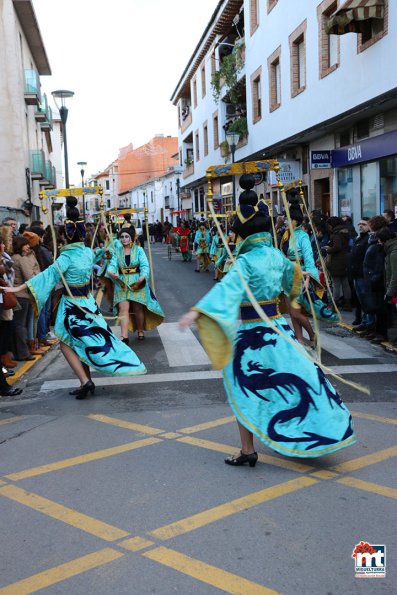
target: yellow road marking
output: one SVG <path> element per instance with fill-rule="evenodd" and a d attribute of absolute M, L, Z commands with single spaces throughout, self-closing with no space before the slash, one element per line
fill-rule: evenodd
<path fill-rule="evenodd" d="M 9 585 L 0 589 L 0 595 L 27 595 L 48 587 L 75 576 L 113 561 L 125 555 L 110 548 L 105 548 L 97 552 L 83 556 L 71 561 L 49 569 Z"/>
<path fill-rule="evenodd" d="M 155 544 L 153 543 L 155 542 L 139 537 L 133 537 L 135 538 L 128 539 L 118 543 L 117 545 L 126 549 L 133 552 L 139 551 L 148 547 Z"/>
<path fill-rule="evenodd" d="M 14 423 L 24 418 L 22 417 L 24 416 L 14 416 L 0 421 L 0 426 L 5 425 L 12 423 Z"/>
<path fill-rule="evenodd" d="M 186 436 L 177 440 L 179 442 L 227 454 L 236 454 L 236 447 L 212 441 Z M 298 472 L 310 472 L 313 468 L 312 466 L 269 455 L 258 454 L 258 460 L 264 463 Z"/>
<path fill-rule="evenodd" d="M 1 480 L 0 481 L 0 486 L 6 485 L 6 482 L 5 482 Z"/>
<path fill-rule="evenodd" d="M 311 474 L 312 477 L 314 477 L 325 480 L 331 479 L 335 477 L 337 477 L 338 474 L 325 470 L 319 470 L 319 471 L 312 473 Z"/>
<path fill-rule="evenodd" d="M 144 434 L 155 435 L 162 433 L 164 433 L 164 430 L 160 429 L 123 420 L 103 415 L 88 415 L 87 417 L 92 420 L 111 425 L 139 432 Z"/>
<path fill-rule="evenodd" d="M 37 355 L 39 356 L 34 356 L 35 358 L 34 360 L 25 362 L 21 367 L 17 369 L 14 376 L 8 378 L 7 381 L 9 385 L 13 385 L 16 382 L 38 362 L 42 357 L 43 356 Z"/>
<path fill-rule="evenodd" d="M 391 498 L 397 499 L 397 489 L 392 488 L 374 483 L 360 480 L 356 478 L 352 477 L 346 477 L 337 480 L 337 482 L 343 484 L 347 486 L 374 493 Z"/>
<path fill-rule="evenodd" d="M 160 437 L 162 438 L 171 439 L 175 439 L 181 437 L 181 434 L 173 432 L 166 432 L 168 433 L 161 434 Z"/>
<path fill-rule="evenodd" d="M 338 325 L 339 326 L 343 328 L 345 328 L 349 330 L 352 330 L 353 328 L 353 326 L 349 324 L 343 322 L 339 322 Z"/>
<path fill-rule="evenodd" d="M 10 499 L 60 521 L 108 541 L 113 541 L 126 537 L 130 534 L 125 531 L 91 517 L 67 507 L 13 485 L 7 485 L 0 488 L 0 495 Z"/>
<path fill-rule="evenodd" d="M 5 476 L 8 479 L 16 481 L 63 469 L 77 465 L 109 457 L 161 442 L 161 440 L 153 437 L 124 444 L 119 446 L 101 450 L 62 460 L 49 464 L 28 469 Z"/>
<path fill-rule="evenodd" d="M 182 433 L 188 434 L 195 433 L 208 429 L 212 428 L 231 423 L 236 420 L 235 416 L 230 416 L 223 418 L 221 418 L 190 427 L 186 427 L 179 430 L 178 431 Z"/>
<path fill-rule="evenodd" d="M 299 478 L 261 490 L 193 515 L 157 529 L 150 532 L 150 535 L 160 539 L 165 540 L 184 534 L 212 523 L 219 520 L 268 501 L 318 483 L 317 480 L 307 477 L 299 477 Z"/>
<path fill-rule="evenodd" d="M 174 550 L 163 547 L 158 547 L 141 555 L 145 557 L 164 565 L 212 586 L 216 587 L 225 592 L 236 595 L 277 595 L 278 592 L 234 574 L 180 553 Z"/>
<path fill-rule="evenodd" d="M 368 420 L 375 421 L 388 424 L 397 425 L 397 419 L 391 418 L 387 418 L 375 415 L 358 412 L 351 412 L 354 417 L 356 417 Z"/>
<path fill-rule="evenodd" d="M 373 464 L 384 461 L 397 455 L 397 445 L 389 448 L 367 455 L 348 461 L 332 467 L 332 470 L 340 473 L 345 472 L 349 472 L 364 468 Z"/>

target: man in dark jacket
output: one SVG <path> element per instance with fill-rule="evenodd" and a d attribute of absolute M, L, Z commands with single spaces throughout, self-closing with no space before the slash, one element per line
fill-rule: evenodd
<path fill-rule="evenodd" d="M 386 220 L 381 216 L 374 216 L 368 221 L 370 232 L 368 242 L 368 247 L 365 256 L 363 266 L 364 279 L 369 282 L 371 292 L 368 296 L 368 311 L 375 314 L 375 332 L 366 335 L 366 338 L 371 339 L 371 342 L 380 343 L 386 340 L 387 334 L 387 309 L 384 300 L 384 262 L 385 256 L 383 248 L 379 243 L 376 232 L 388 226 Z"/>
<path fill-rule="evenodd" d="M 370 282 L 364 279 L 363 265 L 368 246 L 369 232 L 368 217 L 362 217 L 359 223 L 359 235 L 354 241 L 350 255 L 350 277 L 353 281 L 355 292 L 363 314 L 361 324 L 355 327 L 354 331 L 363 335 L 375 331 L 375 314 L 368 312 L 368 308 L 367 299 L 371 292 Z M 356 320 L 358 318 L 356 310 Z"/>
<path fill-rule="evenodd" d="M 389 228 L 392 233 L 397 234 L 397 220 L 395 219 L 395 215 L 393 211 L 391 210 L 384 210 L 383 215 L 388 224 Z"/>
<path fill-rule="evenodd" d="M 336 303 L 339 305 L 343 304 L 342 309 L 347 311 L 351 311 L 351 291 L 348 278 L 349 231 L 340 217 L 333 216 L 328 219 L 326 224 L 330 239 L 328 244 L 325 248 L 327 254 L 326 263 L 329 273 L 332 279 L 333 289 L 333 295 Z"/>

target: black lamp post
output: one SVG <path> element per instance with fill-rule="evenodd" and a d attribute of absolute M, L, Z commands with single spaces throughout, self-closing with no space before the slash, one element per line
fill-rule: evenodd
<path fill-rule="evenodd" d="M 57 90 L 52 92 L 53 97 L 58 110 L 59 110 L 60 115 L 63 126 L 64 157 L 65 167 L 65 184 L 66 188 L 69 188 L 69 180 L 68 157 L 67 144 L 66 123 L 68 115 L 68 108 L 70 101 L 74 96 L 74 92 L 66 90 Z"/>
<path fill-rule="evenodd" d="M 240 138 L 240 134 L 237 132 L 227 132 L 226 135 L 226 139 L 228 143 L 232 156 L 232 163 L 234 163 L 235 151 Z M 236 206 L 236 200 L 235 179 L 235 175 L 233 175 L 233 210 L 235 210 Z"/>
<path fill-rule="evenodd" d="M 84 177 L 85 169 L 87 165 L 87 162 L 79 162 L 76 164 L 80 166 L 80 171 L 82 182 L 83 195 L 82 195 L 83 215 L 84 220 L 86 215 L 85 204 L 84 183 Z"/>

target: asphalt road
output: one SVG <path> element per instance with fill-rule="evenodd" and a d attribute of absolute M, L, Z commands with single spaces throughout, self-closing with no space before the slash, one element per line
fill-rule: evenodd
<path fill-rule="evenodd" d="M 177 253 L 168 262 L 166 246 L 154 246 L 156 292 L 166 314 L 166 326 L 148 334 L 144 343 L 133 339 L 133 346 L 148 368 L 148 376 L 128 380 L 97 378 L 96 396 L 80 402 L 67 394 L 77 382 L 55 347 L 17 384 L 25 389 L 20 398 L 0 400 L 0 514 L 1 532 L 0 595 L 38 592 L 78 594 L 210 594 L 214 593 L 331 595 L 365 593 L 394 593 L 397 582 L 395 515 L 397 484 L 395 471 L 396 443 L 397 356 L 354 336 L 344 328 L 322 329 L 323 361 L 346 377 L 371 388 L 368 396 L 342 384 L 337 386 L 354 415 L 358 444 L 325 458 L 309 460 L 285 459 L 257 442 L 260 459 L 255 469 L 227 467 L 223 462 L 225 454 L 237 452 L 238 434 L 218 374 L 212 371 L 195 333 L 178 334 L 175 321 L 213 285 L 211 273 L 194 274 L 194 263 L 183 263 Z M 353 548 L 361 541 L 387 548 L 386 578 L 355 579 Z"/>

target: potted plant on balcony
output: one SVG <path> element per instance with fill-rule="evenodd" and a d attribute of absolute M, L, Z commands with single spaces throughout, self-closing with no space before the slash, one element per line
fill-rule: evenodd
<path fill-rule="evenodd" d="M 238 81 L 238 76 L 244 65 L 243 51 L 245 47 L 245 43 L 241 43 L 235 46 L 230 54 L 224 57 L 218 70 L 213 74 L 211 84 L 214 101 L 219 104 L 222 89 L 224 85 L 231 104 L 237 104 L 240 99 L 239 93 L 236 89 Z"/>
<path fill-rule="evenodd" d="M 248 129 L 247 120 L 246 116 L 241 116 L 232 122 L 228 128 L 228 131 L 233 132 L 238 132 L 240 135 L 240 141 L 247 138 L 248 134 Z"/>
<path fill-rule="evenodd" d="M 192 165 L 193 165 L 193 159 L 189 157 L 188 157 L 184 160 L 184 165 L 185 163 L 186 167 L 188 167 Z"/>
<path fill-rule="evenodd" d="M 228 157 L 230 153 L 230 148 L 228 143 L 226 139 L 219 144 L 219 145 L 222 157 Z"/>

